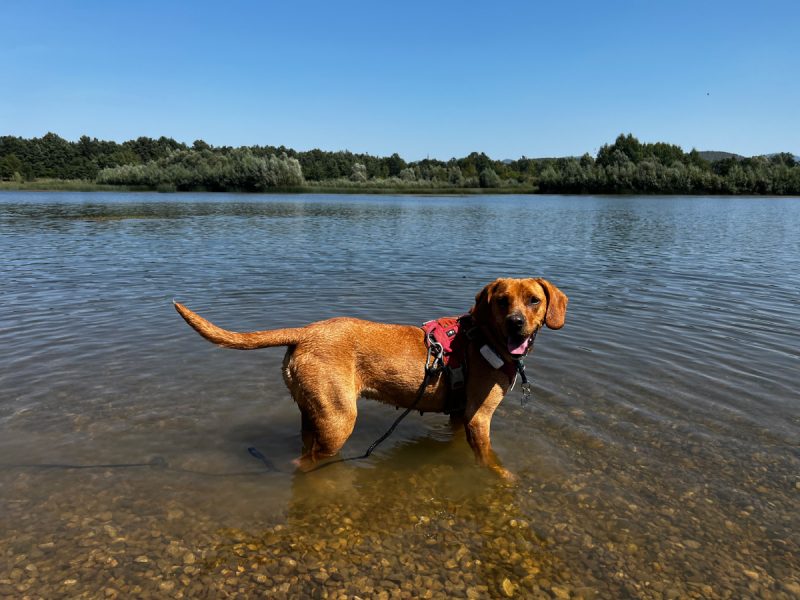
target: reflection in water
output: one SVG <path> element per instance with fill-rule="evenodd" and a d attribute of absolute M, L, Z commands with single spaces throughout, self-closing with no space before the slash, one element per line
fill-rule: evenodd
<path fill-rule="evenodd" d="M 0 193 L 0 451 L 0 596 L 221 596 L 229 594 L 282 596 L 371 595 L 551 598 L 687 598 L 793 597 L 798 596 L 800 424 L 797 395 L 800 277 L 800 204 L 791 199 L 526 197 L 434 198 L 396 197 Z M 497 276 L 547 275 L 571 297 L 565 330 L 544 333 L 528 366 L 536 387 L 535 402 L 522 409 L 516 391 L 504 402 L 493 422 L 493 444 L 520 482 L 509 487 L 474 465 L 462 432 L 452 435 L 442 415 L 410 416 L 369 461 L 338 464 L 309 475 L 297 475 L 290 461 L 300 452 L 299 415 L 280 379 L 281 349 L 239 353 L 212 347 L 187 330 L 170 306 L 175 295 L 225 327 L 241 330 L 296 325 L 341 314 L 409 324 L 466 310 L 480 286 Z M 342 455 L 359 455 L 397 415 L 388 407 L 363 400 L 356 430 Z M 141 468 L 41 469 L 21 465 L 143 463 L 162 456 L 167 465 Z M 246 453 L 251 445 L 265 453 L 273 470 Z"/>

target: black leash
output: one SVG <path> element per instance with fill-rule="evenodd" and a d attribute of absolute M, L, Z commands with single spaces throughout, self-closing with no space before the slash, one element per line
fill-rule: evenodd
<path fill-rule="evenodd" d="M 253 457 L 258 459 L 265 464 L 268 469 L 272 471 L 276 471 L 277 470 L 274 464 L 262 453 L 258 449 L 254 447 L 249 447 L 248 451 Z"/>
<path fill-rule="evenodd" d="M 28 463 L 0 464 L 0 468 L 17 469 L 99 469 L 109 469 L 136 468 L 146 467 L 161 468 L 167 468 L 167 461 L 162 456 L 157 456 L 147 462 L 130 463 L 90 464 L 50 463 Z"/>
<path fill-rule="evenodd" d="M 34 469 L 43 470 L 65 470 L 118 469 L 149 468 L 165 471 L 218 478 L 239 477 L 249 477 L 263 475 L 264 469 L 250 471 L 230 472 L 213 472 L 201 471 L 172 466 L 162 456 L 157 456 L 147 462 L 123 463 L 76 464 L 72 463 L 0 463 L 0 470 Z M 270 471 L 277 472 L 275 466 L 264 456 L 259 457 L 251 452 L 255 456 L 261 459 Z M 252 449 L 259 454 L 258 450 Z"/>

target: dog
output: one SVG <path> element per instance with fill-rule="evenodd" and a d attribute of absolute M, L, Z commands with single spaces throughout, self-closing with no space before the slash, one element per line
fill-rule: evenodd
<path fill-rule="evenodd" d="M 426 378 L 427 350 L 425 332 L 418 326 L 386 324 L 346 317 L 338 317 L 299 327 L 240 333 L 222 329 L 175 301 L 175 308 L 188 324 L 207 340 L 226 348 L 247 349 L 287 346 L 283 367 L 284 380 L 301 413 L 302 454 L 296 463 L 301 470 L 310 470 L 320 460 L 337 454 L 353 431 L 357 415 L 358 397 L 370 398 L 399 407 L 413 408 L 422 412 L 444 412 L 451 391 L 445 377 Z M 514 364 L 531 350 L 535 334 L 544 325 L 551 329 L 559 329 L 564 325 L 568 300 L 565 294 L 549 281 L 540 278 L 520 279 L 500 278 L 486 285 L 476 296 L 469 315 L 479 335 L 467 342 L 465 358 L 468 369 L 463 410 L 451 415 L 451 420 L 464 425 L 468 442 L 479 462 L 505 478 L 514 479 L 513 475 L 502 467 L 491 447 L 490 427 L 492 415 L 512 383 L 505 371 L 494 367 L 480 350 L 486 345 L 506 364 Z"/>

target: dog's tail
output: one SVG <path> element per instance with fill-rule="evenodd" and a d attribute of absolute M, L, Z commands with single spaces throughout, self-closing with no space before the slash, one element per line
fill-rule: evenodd
<path fill-rule="evenodd" d="M 173 301 L 175 308 L 185 321 L 202 336 L 213 343 L 229 348 L 248 350 L 269 347 L 294 345 L 302 341 L 304 328 L 290 328 L 242 333 L 226 330 L 215 325 L 192 311 L 180 303 Z"/>

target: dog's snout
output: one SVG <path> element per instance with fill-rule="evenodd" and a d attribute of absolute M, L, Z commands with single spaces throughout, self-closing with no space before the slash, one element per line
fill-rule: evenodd
<path fill-rule="evenodd" d="M 515 331 L 519 331 L 523 328 L 525 324 L 525 320 L 522 314 L 518 312 L 516 312 L 507 316 L 506 321 L 507 325 L 511 330 Z"/>

